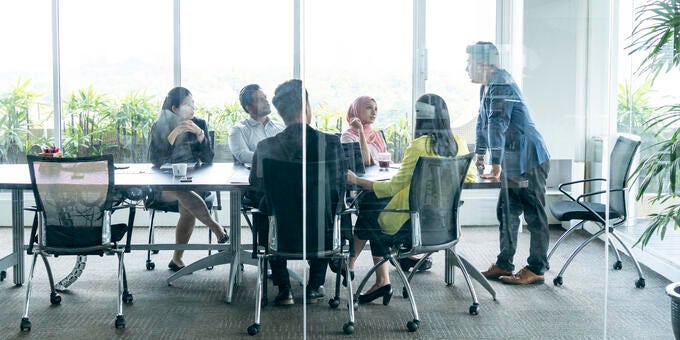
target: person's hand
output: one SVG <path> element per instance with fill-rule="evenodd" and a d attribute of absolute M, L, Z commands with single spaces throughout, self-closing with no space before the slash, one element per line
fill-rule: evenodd
<path fill-rule="evenodd" d="M 350 170 L 348 170 L 347 175 L 346 182 L 353 185 L 357 184 L 357 177 L 355 173 L 354 173 Z"/>
<path fill-rule="evenodd" d="M 487 174 L 482 174 L 479 176 L 483 179 L 488 179 L 494 181 L 500 181 L 501 170 L 501 165 L 499 164 L 492 164 L 491 168 L 491 172 Z"/>
<path fill-rule="evenodd" d="M 177 127 L 182 126 L 184 130 L 184 132 L 188 132 L 193 133 L 198 136 L 200 136 L 201 135 L 203 130 L 199 127 L 191 120 L 186 120 L 184 121 L 177 125 L 179 126 Z"/>
<path fill-rule="evenodd" d="M 484 172 L 485 166 L 485 160 L 483 155 L 478 155 L 475 161 L 475 165 L 479 173 L 481 174 Z"/>
<path fill-rule="evenodd" d="M 350 125 L 351 126 L 361 132 L 363 131 L 363 124 L 362 124 L 360 119 L 356 117 L 354 118 L 352 118 L 349 123 Z"/>

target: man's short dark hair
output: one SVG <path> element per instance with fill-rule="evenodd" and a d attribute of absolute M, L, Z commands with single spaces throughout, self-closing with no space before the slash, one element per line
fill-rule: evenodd
<path fill-rule="evenodd" d="M 239 98 L 239 100 L 242 107 L 246 112 L 249 112 L 247 108 L 247 106 L 252 106 L 254 101 L 253 98 L 253 94 L 258 91 L 262 89 L 261 88 L 258 84 L 250 84 L 246 86 L 240 91 Z"/>
<path fill-rule="evenodd" d="M 470 55 L 472 60 L 476 63 L 484 62 L 488 65 L 496 67 L 500 67 L 500 62 L 498 49 L 493 43 L 489 42 L 480 41 L 472 45 L 471 45 L 466 48 L 466 52 Z"/>
<path fill-rule="evenodd" d="M 276 88 L 272 102 L 283 119 L 285 121 L 291 121 L 297 118 L 296 116 L 301 115 L 303 106 L 302 99 L 302 81 L 298 79 L 291 79 L 281 84 Z M 307 92 L 305 89 L 305 100 L 308 96 Z"/>

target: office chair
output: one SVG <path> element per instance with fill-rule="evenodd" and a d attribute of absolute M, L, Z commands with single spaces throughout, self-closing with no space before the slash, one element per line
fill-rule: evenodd
<path fill-rule="evenodd" d="M 559 189 L 570 200 L 552 203 L 549 210 L 557 220 L 562 221 L 581 220 L 562 234 L 548 253 L 548 260 L 564 239 L 578 229 L 582 229 L 586 221 L 596 222 L 600 229 L 577 247 L 570 255 L 560 271 L 553 281 L 554 285 L 559 286 L 563 284 L 563 275 L 566 269 L 575 257 L 583 248 L 601 235 L 605 233 L 605 226 L 609 232 L 608 235 L 621 244 L 633 261 L 637 270 L 639 277 L 635 284 L 637 288 L 645 288 L 645 281 L 639 263 L 628 247 L 616 233 L 616 228 L 624 223 L 627 217 L 626 202 L 627 181 L 634 156 L 640 144 L 639 138 L 635 137 L 631 138 L 619 136 L 611 153 L 610 160 L 610 172 L 609 179 L 601 178 L 593 178 L 569 182 L 560 184 Z M 609 189 L 585 193 L 575 198 L 565 191 L 565 187 L 580 183 L 597 182 L 604 182 L 609 181 Z M 609 193 L 609 202 L 608 206 L 602 203 L 588 202 L 584 199 Z M 611 246 L 617 259 L 613 267 L 616 271 L 622 269 L 621 257 L 616 247 Z"/>
<path fill-rule="evenodd" d="M 121 224 L 111 224 L 111 215 L 113 202 L 114 170 L 112 155 L 77 158 L 50 158 L 28 155 L 27 159 L 36 206 L 38 224 L 32 229 L 28 254 L 34 255 L 28 279 L 24 311 L 20 326 L 21 331 L 31 331 L 31 323 L 28 316 L 35 267 L 38 255 L 42 258 L 46 268 L 50 285 L 50 302 L 54 305 L 61 304 L 61 296 L 56 293 L 54 282 L 47 256 L 118 255 L 118 284 L 116 328 L 125 328 L 125 319 L 123 315 L 122 303 L 132 303 L 134 297 L 128 292 L 124 261 L 124 253 L 130 251 L 131 225 Z M 125 247 L 118 244 L 127 233 L 127 242 Z"/>
<path fill-rule="evenodd" d="M 412 288 L 409 282 L 413 275 L 407 277 L 399 265 L 398 259 L 420 254 L 427 254 L 415 266 L 412 273 L 424 262 L 426 257 L 435 252 L 442 250 L 446 251 L 448 256 L 454 256 L 457 262 L 462 262 L 455 251 L 455 246 L 459 240 L 458 211 L 462 186 L 473 155 L 470 154 L 455 158 L 441 158 L 419 157 L 410 183 L 409 198 L 409 210 L 385 209 L 381 212 L 403 213 L 410 215 L 410 241 L 406 243 L 391 244 L 388 252 L 378 263 L 373 266 L 362 280 L 356 292 L 355 300 L 369 279 L 379 266 L 388 261 L 393 265 L 404 286 L 404 297 L 409 299 L 412 311 L 413 319 L 407 323 L 408 330 L 414 333 L 419 327 L 420 321 Z M 465 266 L 461 264 L 460 268 L 464 276 L 471 294 L 473 302 L 469 309 L 469 314 L 478 315 L 479 303 L 469 275 Z"/>
<path fill-rule="evenodd" d="M 291 260 L 314 259 L 339 259 L 345 270 L 349 271 L 348 253 L 342 246 L 340 235 L 340 214 L 343 210 L 344 184 L 342 190 L 335 187 L 339 170 L 334 162 L 306 162 L 305 167 L 305 179 L 303 183 L 303 166 L 301 162 L 294 162 L 263 159 L 263 175 L 265 196 L 273 214 L 270 218 L 269 248 L 258 252 L 258 267 L 257 294 L 255 310 L 255 322 L 246 329 L 249 335 L 257 335 L 261 329 L 260 316 L 262 306 L 267 304 L 265 294 L 266 261 L 272 256 Z M 350 280 L 347 291 L 349 321 L 343 325 L 343 331 L 347 334 L 352 334 L 354 330 L 354 316 L 352 286 Z M 340 274 L 336 274 L 335 296 L 328 302 L 331 308 L 339 307 Z M 305 202 L 302 198 L 303 184 L 306 183 Z M 303 232 L 307 242 L 303 244 Z"/>
<path fill-rule="evenodd" d="M 154 244 L 154 223 L 156 212 L 168 212 L 179 213 L 178 201 L 171 202 L 155 201 L 145 201 L 144 208 L 148 211 L 150 220 L 149 225 L 148 244 L 150 245 Z M 215 221 L 219 223 L 218 211 L 222 210 L 221 196 L 219 191 L 215 192 L 205 192 L 202 196 Z M 160 251 L 147 249 L 146 270 L 152 270 L 155 268 L 155 264 L 151 258 L 151 253 L 156 254 Z M 211 129 L 208 133 L 212 149 L 214 150 L 214 139 L 215 131 Z M 212 242 L 212 232 L 208 227 L 208 241 L 210 245 Z M 211 255 L 211 250 L 208 250 L 208 255 Z M 207 267 L 208 271 L 213 267 Z"/>

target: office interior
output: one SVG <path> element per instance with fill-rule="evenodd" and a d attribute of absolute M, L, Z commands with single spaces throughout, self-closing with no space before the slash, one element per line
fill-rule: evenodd
<path fill-rule="evenodd" d="M 498 45 L 502 66 L 512 75 L 522 91 L 534 121 L 546 141 L 553 165 L 548 185 L 547 203 L 565 199 L 555 188 L 559 183 L 586 177 L 607 177 L 610 167 L 608 155 L 619 133 L 639 135 L 643 143 L 640 153 L 655 142 L 629 112 L 624 112 L 633 91 L 644 98 L 645 109 L 674 103 L 677 70 L 661 75 L 651 84 L 636 70 L 642 56 L 630 53 L 631 34 L 641 0 L 488 0 L 470 1 L 428 0 L 259 0 L 245 1 L 193 0 L 103 1 L 71 0 L 34 0 L 0 3 L 0 40 L 6 48 L 0 55 L 0 155 L 1 163 L 25 163 L 24 155 L 51 144 L 72 155 L 113 152 L 123 163 L 146 163 L 144 140 L 168 90 L 179 84 L 193 91 L 198 116 L 207 120 L 216 133 L 216 161 L 232 162 L 227 142 L 228 128 L 246 116 L 238 102 L 239 89 L 250 83 L 259 83 L 270 100 L 277 85 L 291 78 L 302 79 L 309 93 L 315 128 L 336 134 L 347 128 L 346 111 L 353 99 L 364 94 L 375 98 L 380 108 L 375 126 L 386 132 L 395 163 L 412 134 L 416 99 L 425 92 L 442 95 L 452 115 L 452 130 L 474 145 L 476 120 L 479 106 L 479 86 L 471 83 L 466 73 L 466 46 L 484 40 Z M 647 248 L 634 247 L 634 251 L 644 266 L 671 281 L 680 281 L 679 238 L 670 229 L 663 242 L 655 236 Z M 461 225 L 497 227 L 495 215 L 497 191 L 475 190 L 465 193 Z M 621 230 L 632 247 L 658 206 L 650 202 L 651 193 L 636 201 L 638 185 L 632 184 L 628 198 L 629 220 Z M 595 280 L 601 288 L 601 308 L 590 315 L 592 325 L 607 335 L 607 309 L 619 303 L 607 299 L 607 286 L 623 284 L 606 262 Z M 10 227 L 10 192 L 0 192 L 0 228 Z M 160 225 L 174 226 L 176 215 L 157 216 Z M 147 215 L 138 213 L 137 224 L 141 227 L 148 224 Z M 633 278 L 624 282 L 634 291 Z M 220 220 L 229 221 L 226 208 Z M 24 221 L 32 221 L 32 215 L 27 212 Z M 26 192 L 27 206 L 32 196 Z"/>

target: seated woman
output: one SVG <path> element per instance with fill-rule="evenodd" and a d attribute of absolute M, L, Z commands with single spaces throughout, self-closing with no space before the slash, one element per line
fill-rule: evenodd
<path fill-rule="evenodd" d="M 372 129 L 372 124 L 376 121 L 378 109 L 377 103 L 374 99 L 368 96 L 362 96 L 355 99 L 350 106 L 346 118 L 350 127 L 341 134 L 341 143 L 348 143 L 359 142 L 364 165 L 368 166 L 378 163 L 376 161 L 378 153 L 387 151 L 386 143 L 380 131 Z M 368 239 L 368 235 L 362 229 L 355 229 L 352 242 L 350 264 L 350 278 L 354 279 L 354 267 L 356 260 L 356 253 L 361 253 Z M 333 271 L 337 271 L 339 267 L 339 263 L 334 263 L 330 265 Z M 346 284 L 346 277 L 342 284 Z"/>
<path fill-rule="evenodd" d="M 214 155 L 208 134 L 206 120 L 194 117 L 194 100 L 189 90 L 182 87 L 175 87 L 166 95 L 159 118 L 154 124 L 151 130 L 151 138 L 149 150 L 149 158 L 156 168 L 165 163 L 188 163 L 193 162 L 212 163 Z M 179 216 L 176 228 L 176 244 L 183 244 L 188 243 L 197 219 L 210 228 L 215 234 L 219 243 L 226 243 L 229 238 L 225 231 L 212 217 L 203 199 L 204 193 L 199 193 L 192 191 L 164 191 L 154 193 L 150 201 L 178 202 Z M 177 271 L 184 267 L 182 259 L 184 250 L 175 250 L 171 261 L 168 266 L 172 271 Z"/>
<path fill-rule="evenodd" d="M 400 170 L 391 180 L 376 182 L 358 177 L 349 170 L 348 175 L 348 183 L 361 186 L 364 190 L 369 191 L 360 202 L 359 216 L 355 227 L 367 231 L 371 245 L 371 251 L 374 263 L 378 263 L 383 256 L 387 254 L 388 245 L 410 241 L 410 215 L 401 213 L 378 213 L 373 211 L 381 209 L 410 209 L 408 200 L 410 182 L 417 162 L 420 157 L 453 157 L 469 153 L 466 143 L 459 137 L 452 134 L 450 127 L 450 121 L 447 107 L 442 98 L 433 94 L 427 94 L 420 97 L 417 103 L 415 130 L 414 139 L 406 149 Z M 392 295 L 392 289 L 388 272 L 389 266 L 386 262 L 376 270 L 376 281 L 372 287 L 358 297 L 359 303 L 368 303 L 382 296 L 384 305 L 388 304 Z M 465 180 L 469 182 L 476 180 L 476 170 L 471 165 Z"/>

